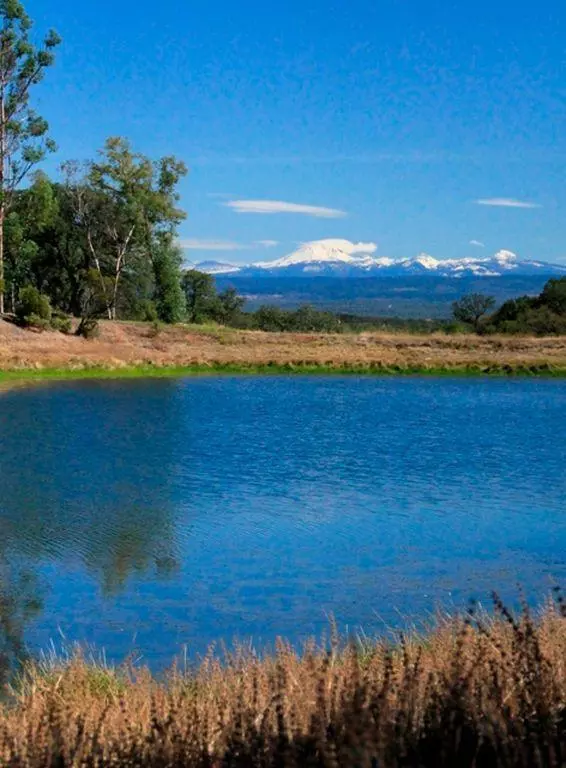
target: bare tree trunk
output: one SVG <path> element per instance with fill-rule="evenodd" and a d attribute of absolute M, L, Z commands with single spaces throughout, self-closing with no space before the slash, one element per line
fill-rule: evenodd
<path fill-rule="evenodd" d="M 118 254 L 116 262 L 112 303 L 112 314 L 111 319 L 116 320 L 116 309 L 119 283 L 125 263 L 127 250 L 135 230 L 135 225 L 133 225 L 128 233 L 122 246 L 118 250 Z"/>
<path fill-rule="evenodd" d="M 108 316 L 108 319 L 112 320 L 112 308 L 108 298 L 106 287 L 99 259 L 95 248 L 94 247 L 90 230 L 87 230 L 87 240 L 91 254 L 92 254 L 96 267 L 101 283 L 101 288 Z"/>

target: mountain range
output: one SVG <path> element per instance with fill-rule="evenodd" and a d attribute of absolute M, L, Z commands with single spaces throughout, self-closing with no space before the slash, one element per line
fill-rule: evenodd
<path fill-rule="evenodd" d="M 218 276 L 259 277 L 339 277 L 346 278 L 373 277 L 434 276 L 439 278 L 520 276 L 566 275 L 566 266 L 537 260 L 522 260 L 512 251 L 502 250 L 490 257 L 469 257 L 440 260 L 424 253 L 412 258 L 397 259 L 375 256 L 376 246 L 371 243 L 355 243 L 340 239 L 327 239 L 304 243 L 295 251 L 279 259 L 243 265 L 232 264 L 215 261 L 206 261 L 190 265 L 195 269 Z"/>

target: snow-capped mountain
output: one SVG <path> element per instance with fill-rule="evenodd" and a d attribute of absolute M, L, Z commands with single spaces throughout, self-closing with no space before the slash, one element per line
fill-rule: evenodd
<path fill-rule="evenodd" d="M 267 270 L 314 266 L 332 267 L 334 265 L 340 265 L 353 266 L 357 268 L 371 268 L 379 261 L 371 255 L 378 249 L 374 243 L 352 243 L 346 240 L 334 239 L 306 242 L 292 253 L 278 260 L 265 262 L 259 262 L 252 265 L 253 268 Z"/>
<path fill-rule="evenodd" d="M 196 265 L 196 269 L 217 275 L 232 274 L 246 277 L 291 276 L 324 276 L 347 277 L 374 276 L 434 275 L 440 277 L 480 276 L 495 277 L 506 274 L 525 275 L 566 275 L 566 266 L 531 260 L 521 260 L 511 251 L 501 250 L 491 257 L 467 257 L 459 259 L 438 260 L 427 254 L 423 253 L 414 258 L 396 259 L 374 256 L 377 246 L 373 243 L 353 243 L 347 240 L 327 239 L 305 243 L 292 253 L 274 261 L 258 262 L 244 267 L 218 262 L 203 262 Z"/>

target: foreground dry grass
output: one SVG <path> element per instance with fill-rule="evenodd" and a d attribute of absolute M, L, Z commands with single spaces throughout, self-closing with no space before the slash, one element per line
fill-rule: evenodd
<path fill-rule="evenodd" d="M 28 671 L 15 701 L 0 714 L 0 764 L 13 767 L 134 765 L 139 766 L 318 766 L 322 768 L 340 766 L 423 766 L 562 766 L 566 764 L 566 610 L 560 601 L 535 622 L 526 614 L 515 620 L 499 604 L 497 620 L 446 621 L 425 639 L 411 638 L 392 646 L 384 642 L 365 649 L 332 647 L 325 651 L 312 647 L 301 657 L 282 643 L 274 656 L 261 660 L 248 652 L 234 655 L 226 666 L 209 657 L 194 675 L 173 672 L 167 682 L 156 682 L 147 672 L 109 671 L 75 659 L 64 665 Z"/>
<path fill-rule="evenodd" d="M 0 370 L 19 368 L 80 368 L 94 366 L 117 368 L 128 366 L 212 366 L 229 364 L 247 366 L 280 365 L 313 365 L 332 368 L 354 368 L 461 369 L 476 368 L 480 370 L 530 368 L 543 368 L 566 370 L 566 338 L 480 337 L 469 335 L 450 336 L 439 334 L 421 336 L 405 334 L 365 333 L 357 335 L 289 334 L 239 331 L 225 328 L 209 329 L 185 326 L 164 329 L 156 335 L 151 326 L 133 323 L 102 322 L 100 337 L 90 341 L 53 332 L 38 333 L 20 328 L 0 319 Z"/>

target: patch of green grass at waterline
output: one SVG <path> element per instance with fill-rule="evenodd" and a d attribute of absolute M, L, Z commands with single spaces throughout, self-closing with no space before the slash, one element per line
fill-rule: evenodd
<path fill-rule="evenodd" d="M 93 366 L 77 368 L 25 368 L 0 370 L 0 384 L 14 382 L 60 380 L 161 378 L 230 374 L 247 375 L 303 374 L 314 375 L 441 376 L 506 376 L 566 378 L 566 366 L 559 367 L 549 364 L 515 365 L 504 364 L 453 366 L 449 365 L 432 367 L 409 365 L 387 365 L 376 363 L 361 365 L 337 365 L 302 363 L 235 364 L 231 363 L 215 363 L 211 364 L 195 364 L 183 366 L 168 366 L 148 365 L 117 367 Z"/>

